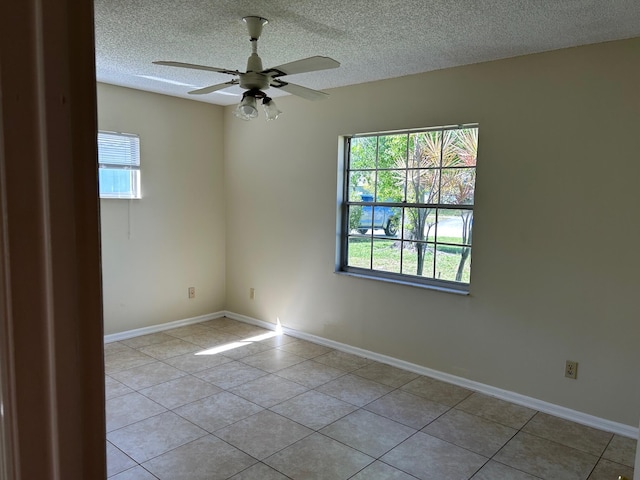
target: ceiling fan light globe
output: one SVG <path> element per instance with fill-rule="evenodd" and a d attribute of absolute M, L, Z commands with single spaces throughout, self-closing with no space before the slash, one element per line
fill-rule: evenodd
<path fill-rule="evenodd" d="M 257 117 L 258 113 L 257 109 L 241 105 L 238 106 L 233 113 L 236 118 L 247 121 L 251 120 L 253 118 Z"/>
<path fill-rule="evenodd" d="M 233 113 L 235 117 L 242 120 L 247 121 L 251 120 L 251 118 L 250 118 L 243 113 L 240 109 L 241 108 L 236 108 Z"/>
<path fill-rule="evenodd" d="M 245 116 L 249 118 L 254 118 L 258 116 L 258 111 L 256 107 L 249 105 L 243 105 L 245 106 L 240 106 L 240 109 Z"/>
<path fill-rule="evenodd" d="M 238 118 L 245 120 L 249 120 L 258 116 L 258 111 L 255 97 L 246 95 L 241 102 L 234 111 L 234 115 Z"/>
<path fill-rule="evenodd" d="M 263 102 L 263 107 L 265 112 L 266 120 L 268 121 L 277 119 L 283 112 L 279 110 L 274 101 L 270 99 L 266 99 Z"/>

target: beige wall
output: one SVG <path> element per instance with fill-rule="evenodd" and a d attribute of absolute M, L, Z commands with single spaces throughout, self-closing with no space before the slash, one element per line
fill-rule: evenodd
<path fill-rule="evenodd" d="M 286 326 L 634 426 L 638 424 L 640 348 L 639 293 L 640 254 L 636 243 L 640 237 L 638 132 L 640 125 L 640 38 L 492 62 L 332 90 L 330 100 L 311 103 L 291 96 L 277 100 L 285 114 L 275 122 L 233 120 L 231 107 L 225 108 L 225 165 L 227 241 L 226 309 L 272 322 L 278 318 Z M 471 295 L 462 296 L 338 275 L 334 273 L 338 144 L 342 134 L 465 123 L 478 121 L 480 129 Z M 578 381 L 565 379 L 562 372 L 567 358 L 580 362 Z M 248 288 L 256 288 L 256 300 L 249 301 Z"/>
<path fill-rule="evenodd" d="M 141 147 L 141 176 L 142 200 L 101 199 L 102 246 L 105 334 L 114 333 L 215 312 L 224 308 L 225 294 L 225 238 L 223 164 L 223 111 L 221 107 L 103 84 L 98 84 L 98 129 L 140 134 Z M 190 286 L 196 287 L 196 298 L 189 301 L 187 291 Z"/>
<path fill-rule="evenodd" d="M 634 479 L 636 480 L 640 480 L 640 449 L 636 447 L 636 455 L 634 473 Z"/>

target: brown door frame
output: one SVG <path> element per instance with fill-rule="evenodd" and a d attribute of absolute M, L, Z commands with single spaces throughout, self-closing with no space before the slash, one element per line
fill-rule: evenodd
<path fill-rule="evenodd" d="M 40 479 L 74 480 L 106 478 L 105 451 L 103 336 L 100 260 L 99 206 L 97 193 L 96 112 L 93 9 L 92 0 L 22 0 L 0 2 L 0 381 L 4 415 L 0 419 L 3 467 L 0 471 L 1 478 L 25 480 Z"/>

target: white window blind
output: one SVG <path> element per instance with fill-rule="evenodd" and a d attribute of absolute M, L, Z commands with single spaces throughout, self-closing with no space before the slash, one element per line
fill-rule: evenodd
<path fill-rule="evenodd" d="M 138 135 L 133 134 L 110 132 L 98 132 L 98 155 L 100 198 L 141 198 L 140 183 L 140 143 Z"/>

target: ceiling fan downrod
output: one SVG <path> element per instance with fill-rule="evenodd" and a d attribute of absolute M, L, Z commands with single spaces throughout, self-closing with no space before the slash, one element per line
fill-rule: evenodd
<path fill-rule="evenodd" d="M 269 85 L 269 80 L 259 73 L 264 70 L 262 61 L 257 52 L 257 43 L 262 31 L 263 26 L 269 21 L 265 18 L 256 16 L 248 16 L 243 18 L 249 32 L 252 52 L 247 61 L 246 73 L 240 79 L 240 87 L 248 89 L 266 89 Z"/>

